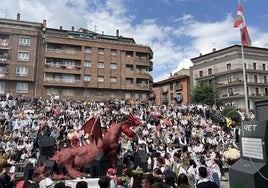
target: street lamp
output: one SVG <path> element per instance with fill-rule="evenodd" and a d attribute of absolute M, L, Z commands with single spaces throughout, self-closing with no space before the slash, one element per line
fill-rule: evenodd
<path fill-rule="evenodd" d="M 85 97 L 87 100 L 88 94 L 87 87 L 87 83 L 85 86 Z"/>

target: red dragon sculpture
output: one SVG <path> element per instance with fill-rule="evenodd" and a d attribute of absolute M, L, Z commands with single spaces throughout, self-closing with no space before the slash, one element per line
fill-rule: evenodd
<path fill-rule="evenodd" d="M 140 125 L 140 120 L 132 114 L 130 114 L 124 117 L 122 122 L 117 123 L 113 123 L 110 127 L 104 134 L 102 139 L 102 132 L 99 118 L 94 117 L 84 124 L 83 128 L 85 133 L 89 135 L 90 143 L 86 145 L 70 148 L 65 148 L 61 150 L 56 152 L 55 155 L 49 160 L 55 160 L 57 165 L 64 164 L 67 172 L 67 176 L 72 178 L 83 177 L 87 175 L 75 169 L 80 168 L 84 166 L 84 164 L 88 163 L 93 161 L 99 152 L 103 152 L 106 153 L 110 161 L 110 167 L 115 167 L 116 161 L 116 148 L 118 144 L 121 133 L 123 133 L 132 138 L 135 134 L 131 128 L 132 126 L 136 126 Z"/>

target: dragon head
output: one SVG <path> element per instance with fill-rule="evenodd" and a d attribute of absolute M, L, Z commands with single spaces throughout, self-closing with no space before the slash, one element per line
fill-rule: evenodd
<path fill-rule="evenodd" d="M 139 126 L 141 123 L 139 118 L 132 114 L 130 114 L 127 116 L 127 120 L 124 122 L 122 122 L 122 132 L 125 134 L 129 137 L 133 137 L 135 134 L 135 132 L 130 128 L 133 126 Z"/>

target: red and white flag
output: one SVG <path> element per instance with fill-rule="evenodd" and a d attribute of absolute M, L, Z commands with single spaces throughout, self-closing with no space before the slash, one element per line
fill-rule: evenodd
<path fill-rule="evenodd" d="M 245 19 L 243 13 L 243 9 L 241 4 L 239 0 L 237 15 L 236 18 L 236 19 L 234 23 L 234 27 L 236 28 L 240 28 L 241 34 L 241 41 L 243 46 L 251 46 L 251 41 L 248 30 L 247 31 L 247 27 L 245 23 Z"/>

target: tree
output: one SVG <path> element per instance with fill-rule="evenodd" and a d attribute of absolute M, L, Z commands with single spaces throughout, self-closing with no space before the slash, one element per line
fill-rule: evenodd
<path fill-rule="evenodd" d="M 218 91 L 216 87 L 214 82 L 209 82 L 211 83 L 205 82 L 198 82 L 198 83 L 192 92 L 191 97 L 192 104 L 193 103 L 198 103 L 211 105 L 214 104 L 218 105 L 221 103 L 222 103 L 218 96 L 219 96 Z"/>
<path fill-rule="evenodd" d="M 222 114 L 226 117 L 230 118 L 231 120 L 235 122 L 235 124 L 239 126 L 241 125 L 241 121 L 242 121 L 241 117 L 238 111 L 233 107 L 227 107 L 223 110 Z"/>

